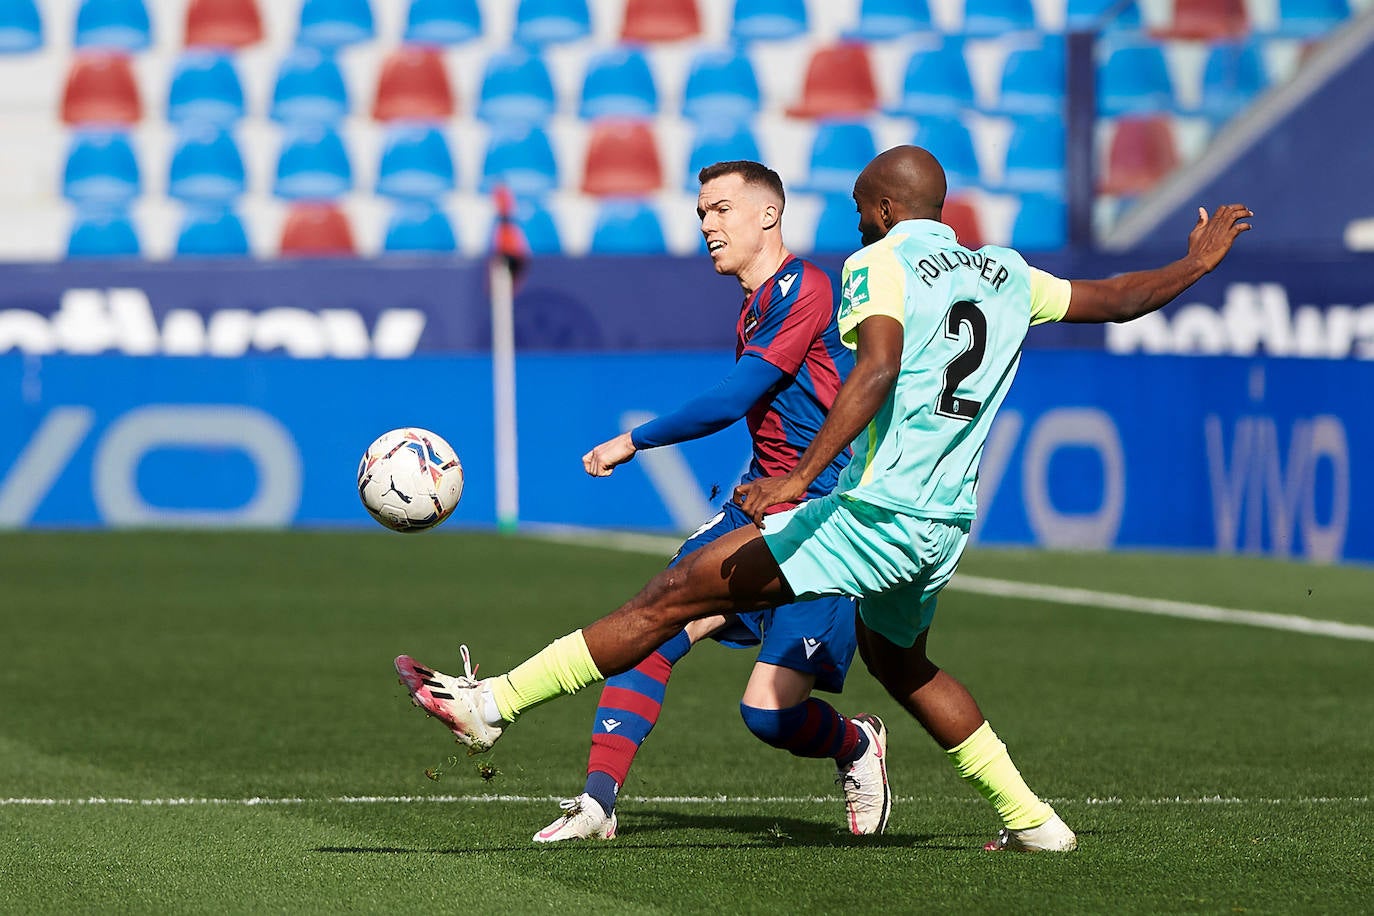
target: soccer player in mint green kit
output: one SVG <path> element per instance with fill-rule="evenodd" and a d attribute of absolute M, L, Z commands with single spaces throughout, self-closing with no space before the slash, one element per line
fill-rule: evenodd
<path fill-rule="evenodd" d="M 810 447 L 790 474 L 751 481 L 735 489 L 735 500 L 759 527 L 736 529 L 650 581 L 640 593 L 612 614 L 555 642 L 506 674 L 482 680 L 432 673 L 431 682 L 407 679 L 414 702 L 439 719 L 474 753 L 487 750 L 523 711 L 637 664 L 689 620 L 729 610 L 754 610 L 821 595 L 845 594 L 859 598 L 858 644 L 866 666 L 946 752 L 957 772 L 992 803 L 1004 825 L 988 850 L 1071 851 L 1078 845 L 1073 831 L 1029 788 L 967 689 L 930 660 L 925 650 L 939 592 L 956 571 L 974 513 L 977 466 L 989 427 L 1015 375 L 1022 341 L 1031 325 L 1053 320 L 1094 323 L 1132 320 L 1164 306 L 1221 262 L 1253 213 L 1239 203 L 1200 213 L 1183 258 L 1162 267 L 1095 281 L 1063 280 L 1029 267 L 1016 251 L 993 246 L 967 251 L 940 220 L 945 193 L 944 170 L 927 151 L 906 145 L 879 154 L 862 172 L 853 189 L 864 246 L 845 265 L 839 325 L 844 341 L 856 350 L 856 364 Z M 851 442 L 855 454 L 832 494 L 765 517 L 767 508 L 800 499 L 810 481 Z M 414 663 L 402 655 L 398 671 Z"/>

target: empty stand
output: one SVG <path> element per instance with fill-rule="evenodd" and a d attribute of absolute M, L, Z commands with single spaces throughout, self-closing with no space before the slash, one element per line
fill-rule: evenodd
<path fill-rule="evenodd" d="M 247 47 L 258 43 L 263 39 L 264 33 L 260 11 L 255 0 L 191 0 L 187 9 L 185 27 L 185 44 L 189 47 L 222 48 L 234 49 Z"/>
<path fill-rule="evenodd" d="M 554 191 L 559 186 L 559 171 L 551 143 L 544 130 L 535 126 L 516 126 L 495 127 L 490 137 L 484 160 L 481 190 L 488 193 L 498 185 L 505 185 L 519 196 L 538 196 Z"/>
<path fill-rule="evenodd" d="M 392 198 L 430 200 L 454 190 L 456 184 L 454 164 L 445 135 L 435 126 L 417 124 L 403 124 L 390 128 L 385 136 L 375 193 Z"/>
<path fill-rule="evenodd" d="M 1165 115 L 1122 118 L 1116 123 L 1108 149 L 1107 160 L 1099 190 L 1103 193 L 1122 196 L 1133 196 L 1149 190 L 1178 165 L 1179 158 L 1171 123 Z"/>
<path fill-rule="evenodd" d="M 812 250 L 819 253 L 837 253 L 850 254 L 861 246 L 861 237 L 857 228 L 858 217 L 853 199 L 849 194 L 826 195 L 818 220 L 813 241 Z"/>
<path fill-rule="evenodd" d="M 313 202 L 294 204 L 288 213 L 282 229 L 280 252 L 283 257 L 346 257 L 354 255 L 356 250 L 349 220 L 340 208 L 333 204 Z"/>
<path fill-rule="evenodd" d="M 650 203 L 638 200 L 607 200 L 598 211 L 591 241 L 591 253 L 603 255 L 659 255 L 666 253 L 666 244 L 658 215 Z"/>
<path fill-rule="evenodd" d="M 152 32 L 148 12 L 142 0 L 82 0 L 78 8 L 73 43 L 76 48 L 100 48 L 133 52 L 144 50 L 150 45 Z"/>
<path fill-rule="evenodd" d="M 699 189 L 698 174 L 702 168 L 717 162 L 743 160 L 762 161 L 763 157 L 753 131 L 747 124 L 739 123 L 719 122 L 715 124 L 703 124 L 697 131 L 688 160 L 688 167 L 684 186 L 694 195 Z"/>
<path fill-rule="evenodd" d="M 63 173 L 63 193 L 66 198 L 79 204 L 120 205 L 127 204 L 139 195 L 141 183 L 138 160 L 128 135 L 120 131 L 81 131 L 73 136 Z"/>
<path fill-rule="evenodd" d="M 311 124 L 285 131 L 278 161 L 274 191 L 276 196 L 286 199 L 315 200 L 331 200 L 348 192 L 352 187 L 352 170 L 349 157 L 342 138 L 333 128 Z"/>
<path fill-rule="evenodd" d="M 1173 0 L 1172 18 L 1167 26 L 1155 32 L 1158 37 L 1201 40 L 1233 39 L 1247 34 L 1250 27 L 1244 0 Z"/>
<path fill-rule="evenodd" d="M 24 53 L 43 47 L 43 23 L 35 0 L 0 0 L 0 54 Z"/>
<path fill-rule="evenodd" d="M 740 121 L 752 118 L 761 108 L 759 87 L 751 61 L 745 54 L 733 49 L 707 49 L 699 52 L 690 60 L 682 107 L 685 116 L 701 121 Z"/>
<path fill-rule="evenodd" d="M 846 37 L 867 41 L 880 41 L 903 37 L 913 33 L 933 30 L 934 26 L 927 0 L 863 0 L 859 13 L 858 21 Z"/>
<path fill-rule="evenodd" d="M 1064 120 L 1053 117 L 1021 117 L 1014 121 L 1008 144 L 1001 185 L 1003 189 L 1019 193 L 1032 193 L 1063 196 L 1066 192 L 1066 140 Z"/>
<path fill-rule="evenodd" d="M 516 10 L 515 41 L 525 44 L 537 46 L 575 41 L 588 36 L 591 31 L 590 15 L 586 0 L 520 0 Z"/>
<path fill-rule="evenodd" d="M 977 186 L 982 183 L 982 175 L 971 134 L 966 124 L 959 117 L 933 116 L 919 119 L 912 143 L 933 153 L 944 168 L 949 188 Z"/>
<path fill-rule="evenodd" d="M 250 254 L 249 240 L 241 218 L 233 210 L 226 208 L 209 208 L 191 207 L 186 211 L 177 238 L 175 252 L 178 257 L 244 257 Z"/>
<path fill-rule="evenodd" d="M 400 254 L 448 254 L 457 250 L 457 240 L 451 222 L 442 210 L 431 205 L 410 203 L 395 207 L 389 218 L 382 247 L 383 253 Z"/>
<path fill-rule="evenodd" d="M 1022 197 L 1011 231 L 1010 245 L 1018 250 L 1035 251 L 1057 250 L 1067 243 L 1067 208 L 1063 196 L 1030 194 Z"/>
<path fill-rule="evenodd" d="M 193 203 L 227 204 L 243 194 L 246 188 L 245 168 L 241 154 L 233 136 L 229 131 L 208 124 L 187 126 L 176 140 L 169 170 L 168 193 L 171 197 Z"/>
<path fill-rule="evenodd" d="M 1123 6 L 1120 0 L 1067 0 L 1065 28 L 1069 31 L 1123 30 L 1137 30 L 1141 28 L 1142 22 L 1139 6 L 1132 0 Z"/>
<path fill-rule="evenodd" d="M 286 54 L 281 60 L 276 79 L 271 106 L 271 118 L 284 123 L 335 123 L 342 120 L 350 110 L 348 92 L 341 69 L 333 55 L 312 47 L 297 47 Z"/>
<path fill-rule="evenodd" d="M 412 0 L 408 9 L 404 39 L 406 43 L 445 46 L 457 45 L 480 38 L 482 34 L 482 16 L 476 0 Z"/>
<path fill-rule="evenodd" d="M 558 254 L 562 252 L 562 245 L 560 233 L 554 217 L 540 200 L 533 198 L 520 198 L 516 200 L 515 219 L 523 234 L 531 255 Z"/>
<path fill-rule="evenodd" d="M 102 51 L 80 53 L 73 62 L 67 78 L 62 101 L 62 120 L 70 125 L 91 124 L 133 124 L 142 119 L 141 99 L 129 58 L 122 53 Z"/>
<path fill-rule="evenodd" d="M 1228 119 L 1241 111 L 1269 86 L 1269 80 L 1260 45 L 1253 41 L 1215 44 L 1209 49 L 1203 72 L 1202 94 L 1198 112 L 1216 121 Z"/>
<path fill-rule="evenodd" d="M 1275 31 L 1280 36 L 1304 39 L 1311 39 L 1324 36 L 1350 17 L 1352 12 L 1349 0 L 1278 0 L 1278 20 Z"/>
<path fill-rule="evenodd" d="M 658 112 L 658 98 L 653 76 L 644 52 L 628 47 L 618 47 L 595 55 L 587 64 L 579 115 L 587 121 L 605 118 L 650 118 Z"/>
<path fill-rule="evenodd" d="M 621 32 L 622 41 L 647 43 L 680 41 L 697 37 L 701 32 L 701 19 L 696 0 L 627 0 Z"/>
<path fill-rule="evenodd" d="M 900 100 L 888 112 L 894 115 L 920 117 L 924 115 L 956 115 L 975 106 L 975 96 L 961 37 L 950 36 L 933 48 L 917 51 L 909 58 L 905 69 Z"/>
<path fill-rule="evenodd" d="M 477 113 L 482 120 L 494 123 L 542 124 L 552 116 L 556 107 L 556 95 L 548 69 L 539 54 L 517 46 L 507 50 L 494 53 L 486 60 Z"/>
<path fill-rule="evenodd" d="M 79 211 L 74 218 L 67 245 L 67 256 L 74 258 L 122 258 L 139 256 L 141 248 L 137 231 L 129 214 L 122 210 L 103 210 Z"/>
<path fill-rule="evenodd" d="M 435 49 L 415 46 L 402 46 L 391 53 L 385 60 L 379 80 L 372 115 L 377 121 L 408 120 L 440 120 L 453 116 L 455 109 L 453 93 L 441 53 Z"/>
<path fill-rule="evenodd" d="M 368 0 L 305 0 L 301 8 L 298 41 L 303 44 L 333 49 L 371 40 L 376 35 L 371 7 Z"/>
<path fill-rule="evenodd" d="M 954 229 L 957 239 L 962 246 L 971 249 L 980 247 L 984 244 L 983 233 L 976 204 L 970 199 L 954 196 L 946 200 L 942 213 L 942 222 Z"/>
<path fill-rule="evenodd" d="M 1061 116 L 1065 113 L 1066 80 L 1065 43 L 1057 36 L 1046 36 L 1036 47 L 1018 48 L 1010 52 L 1005 62 L 996 110 L 1010 114 Z"/>
<path fill-rule="evenodd" d="M 830 194 L 849 194 L 859 173 L 878 153 L 872 132 L 865 122 L 828 122 L 818 126 L 813 142 L 807 179 L 804 186 L 809 190 Z"/>
<path fill-rule="evenodd" d="M 243 90 L 231 56 L 216 51 L 194 50 L 183 54 L 174 65 L 167 107 L 167 119 L 174 124 L 189 122 L 206 122 L 219 125 L 232 125 L 244 115 L 245 107 Z"/>
<path fill-rule="evenodd" d="M 964 34 L 971 36 L 999 36 L 1011 32 L 1032 31 L 1036 29 L 1035 11 L 1031 0 L 966 0 L 962 24 Z"/>
<path fill-rule="evenodd" d="M 813 118 L 846 118 L 872 113 L 877 107 L 878 95 L 865 45 L 848 42 L 837 45 L 818 49 L 812 55 L 808 64 L 801 97 L 797 104 L 788 109 L 788 114 L 794 117 Z"/>
<path fill-rule="evenodd" d="M 733 13 L 732 36 L 738 41 L 775 40 L 795 38 L 807 34 L 808 22 L 805 0 L 736 0 Z"/>
<path fill-rule="evenodd" d="M 662 169 L 652 128 L 648 123 L 639 122 L 608 121 L 594 125 L 590 137 L 581 189 L 586 193 L 602 196 L 640 196 L 656 192 L 663 187 Z"/>
<path fill-rule="evenodd" d="M 1098 69 L 1097 98 L 1099 112 L 1107 116 L 1168 111 L 1174 107 L 1175 92 L 1163 51 L 1158 44 L 1130 42 L 1108 46 L 1105 60 Z"/>

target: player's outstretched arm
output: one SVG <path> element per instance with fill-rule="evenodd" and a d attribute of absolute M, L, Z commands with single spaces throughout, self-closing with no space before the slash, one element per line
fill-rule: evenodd
<path fill-rule="evenodd" d="M 1199 218 L 1189 236 L 1187 254 L 1179 260 L 1155 269 L 1128 273 L 1104 280 L 1071 280 L 1071 301 L 1061 321 L 1084 323 L 1126 322 L 1150 313 L 1164 306 L 1217 266 L 1229 251 L 1238 236 L 1252 227 L 1246 220 L 1254 214 L 1242 203 L 1220 206 L 1209 218 L 1204 208 L 1199 208 Z"/>

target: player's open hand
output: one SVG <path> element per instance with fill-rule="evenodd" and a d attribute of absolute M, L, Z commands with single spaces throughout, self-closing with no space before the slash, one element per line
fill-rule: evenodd
<path fill-rule="evenodd" d="M 610 476 L 614 468 L 631 460 L 634 456 L 637 450 L 633 443 L 630 432 L 626 432 L 595 447 L 582 457 L 585 472 L 594 477 Z"/>
<path fill-rule="evenodd" d="M 798 502 L 806 495 L 806 485 L 791 475 L 786 475 L 779 477 L 761 477 L 736 487 L 733 496 L 735 502 L 761 529 L 767 509 L 777 505 Z"/>
<path fill-rule="evenodd" d="M 1249 208 L 1241 204 L 1231 204 L 1218 207 L 1209 218 L 1205 208 L 1199 208 L 1199 218 L 1189 235 L 1189 254 L 1201 260 L 1207 271 L 1214 269 L 1226 255 L 1239 234 L 1252 228 L 1251 224 L 1243 221 L 1255 215 Z"/>

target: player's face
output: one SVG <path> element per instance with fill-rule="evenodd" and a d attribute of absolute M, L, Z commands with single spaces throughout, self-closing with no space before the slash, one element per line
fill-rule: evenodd
<path fill-rule="evenodd" d="M 765 227 L 775 220 L 768 197 L 736 175 L 726 175 L 708 181 L 700 189 L 698 207 L 702 233 L 717 273 L 724 275 L 737 275 L 748 266 L 765 245 Z"/>
<path fill-rule="evenodd" d="M 889 227 L 884 218 L 885 200 L 873 192 L 862 179 L 855 186 L 853 196 L 859 217 L 858 226 L 863 247 L 870 245 L 885 237 Z"/>

